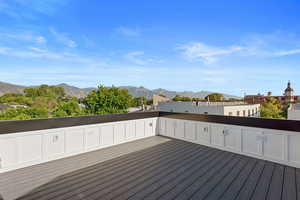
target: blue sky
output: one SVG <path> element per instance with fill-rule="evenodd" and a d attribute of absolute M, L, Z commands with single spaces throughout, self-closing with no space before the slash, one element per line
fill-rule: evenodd
<path fill-rule="evenodd" d="M 200 1 L 196 0 L 182 1 L 167 0 L 163 1 L 153 0 L 107 1 L 91 0 L 87 1 L 73 0 L 0 0 L 0 81 L 27 85 L 67 83 L 80 87 L 93 87 L 100 84 L 117 86 L 124 85 L 143 86 L 151 89 L 162 88 L 181 91 L 186 90 L 194 91 L 207 90 L 240 95 L 271 91 L 275 94 L 280 95 L 286 86 L 287 81 L 291 80 L 296 93 L 300 94 L 300 2 L 295 0 L 277 1 L 241 1 L 222 0 L 214 1 Z"/>

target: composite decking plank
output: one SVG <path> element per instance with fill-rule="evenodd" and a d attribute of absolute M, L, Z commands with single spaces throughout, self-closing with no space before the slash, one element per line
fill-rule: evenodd
<path fill-rule="evenodd" d="M 222 180 L 226 180 L 226 177 L 230 177 L 230 175 L 234 174 L 240 170 L 246 163 L 239 155 L 232 163 L 228 163 L 222 170 L 218 172 L 208 181 L 201 187 L 193 193 L 190 199 L 192 200 L 196 200 L 205 199 L 210 193 Z M 229 178 L 229 182 L 233 181 L 231 179 L 231 178 Z M 223 188 L 221 188 L 221 191 L 225 189 Z M 236 168 L 238 168 L 238 170 L 236 171 Z"/>
<path fill-rule="evenodd" d="M 114 188 L 113 191 L 100 197 L 104 200 L 107 199 L 127 199 L 139 191 L 142 193 L 144 192 L 144 189 L 157 182 L 164 179 L 168 179 L 171 176 L 178 175 L 188 170 L 196 163 L 200 164 L 205 161 L 208 157 L 213 156 L 216 151 L 216 150 L 205 149 L 207 150 L 199 152 L 195 150 L 195 151 L 192 156 L 185 158 L 187 159 L 178 158 L 176 164 L 172 164 L 171 166 L 166 167 L 166 169 L 162 168 L 162 171 L 161 169 L 157 169 L 154 173 L 146 175 L 148 176 L 143 176 L 133 182 L 123 184 L 122 187 Z"/>
<path fill-rule="evenodd" d="M 282 200 L 295 200 L 297 199 L 296 188 L 296 175 L 295 168 L 289 167 L 285 167 L 284 178 L 283 185 Z"/>
<path fill-rule="evenodd" d="M 210 166 L 210 169 L 204 174 L 199 175 L 201 176 L 196 176 L 193 178 L 189 177 L 190 180 L 187 180 L 186 184 L 182 184 L 180 183 L 170 191 L 169 191 L 162 196 L 163 199 L 174 199 L 172 198 L 179 199 L 189 199 L 195 191 L 196 191 L 201 187 L 215 175 L 221 170 L 225 168 L 226 166 L 230 166 L 238 161 L 236 158 L 236 155 L 231 154 L 227 154 L 229 155 L 227 156 L 222 157 L 220 161 L 212 166 Z"/>
<path fill-rule="evenodd" d="M 300 200 L 300 169 L 297 168 L 296 171 L 296 184 L 297 196 L 297 200 Z"/>
<path fill-rule="evenodd" d="M 134 175 L 144 174 L 149 171 L 153 170 L 159 165 L 163 165 L 171 161 L 171 160 L 175 160 L 174 157 L 176 154 L 183 155 L 190 152 L 199 147 L 198 147 L 194 145 L 190 148 L 186 148 L 176 149 L 168 153 L 156 154 L 158 155 L 147 159 L 131 167 L 122 167 L 115 172 L 110 174 L 109 176 L 105 176 L 105 178 L 100 178 L 97 176 L 86 178 L 82 182 L 82 179 L 77 181 L 76 185 L 71 185 L 60 190 L 56 191 L 51 194 L 47 194 L 47 196 L 41 196 L 40 199 L 53 199 L 51 198 L 60 199 L 72 199 L 79 195 L 85 197 L 104 188 L 117 183 L 121 180 L 130 178 Z M 101 170 L 98 174 L 101 175 Z"/>
<path fill-rule="evenodd" d="M 262 173 L 265 166 L 265 161 L 259 160 L 256 165 L 255 167 L 246 181 L 239 193 L 236 197 L 235 199 L 238 200 L 249 200 L 251 197 L 255 189 L 257 183 Z"/>
<path fill-rule="evenodd" d="M 206 195 L 201 195 L 205 198 L 202 199 L 209 200 L 213 200 L 220 199 L 220 198 L 226 191 L 230 186 L 237 178 L 250 161 L 251 160 L 247 157 L 241 157 L 241 161 L 223 178 L 217 178 L 215 177 L 216 181 L 215 179 L 214 183 L 211 183 L 211 187 L 208 187 L 208 185 L 204 186 L 211 189 L 207 189 L 207 191 L 210 190 Z M 197 195 L 196 193 L 195 197 L 200 197 L 200 195 Z"/>
<path fill-rule="evenodd" d="M 130 198 L 131 200 L 138 199 L 156 199 L 160 197 L 162 195 L 173 189 L 174 187 L 180 185 L 177 183 L 182 183 L 186 182 L 186 180 L 191 178 L 192 174 L 193 176 L 194 177 L 200 175 L 198 174 L 203 174 L 211 168 L 216 163 L 221 160 L 221 156 L 227 155 L 223 153 L 225 152 L 217 151 L 215 156 L 213 156 L 209 158 L 200 165 L 199 168 L 192 163 L 190 163 L 190 166 L 193 167 L 193 170 L 184 172 L 174 178 L 171 176 L 168 178 L 162 180 L 155 184 L 153 184 L 145 189 L 143 192 L 136 193 L 135 195 Z M 197 170 L 195 172 L 194 169 L 195 169 Z M 167 199 L 167 197 L 164 198 Z"/>
<path fill-rule="evenodd" d="M 79 170 L 76 172 L 72 172 L 73 176 L 65 176 L 57 178 L 56 180 L 49 183 L 41 187 L 36 190 L 32 191 L 32 194 L 28 194 L 28 197 L 24 195 L 23 199 L 30 199 L 42 197 L 46 194 L 48 194 L 52 192 L 56 192 L 57 193 L 60 189 L 65 188 L 69 185 L 70 186 L 76 186 L 76 183 L 80 182 L 83 180 L 87 180 L 87 179 L 91 180 L 90 177 L 95 178 L 103 178 L 103 177 L 111 174 L 115 174 L 120 172 L 120 167 L 129 167 L 131 166 L 138 167 L 139 164 L 146 160 L 150 163 L 152 159 L 156 159 L 152 156 L 155 155 L 160 154 L 160 156 L 169 156 L 167 153 L 172 152 L 178 148 L 183 148 L 183 147 L 188 144 L 180 145 L 174 144 L 169 147 L 171 148 L 166 148 L 158 149 L 158 151 L 151 152 L 151 154 L 142 154 L 138 156 L 136 161 L 134 162 L 125 162 L 125 164 L 124 164 L 113 166 L 104 170 L 101 168 L 102 162 L 99 167 L 98 169 L 97 166 L 93 166 Z M 150 159 L 146 157 L 150 155 Z M 125 161 L 127 157 L 124 157 L 125 160 L 122 161 Z"/>
<path fill-rule="evenodd" d="M 285 167 L 281 165 L 275 165 L 275 167 L 271 181 L 268 194 L 267 196 L 267 200 L 281 200 L 282 194 L 283 181 L 284 173 L 284 169 Z"/>
<path fill-rule="evenodd" d="M 252 197 L 250 198 L 253 200 L 261 200 L 265 199 L 268 193 L 269 188 L 271 180 L 273 175 L 274 167 L 274 163 L 268 162 L 267 162 L 262 174 L 261 175 L 259 181 L 256 186 L 255 190 Z"/>
<path fill-rule="evenodd" d="M 198 169 L 200 168 L 206 163 L 217 156 L 219 152 L 216 150 L 209 150 L 206 154 L 206 155 L 199 157 L 199 152 L 196 156 L 196 158 L 188 162 L 186 161 L 181 162 L 180 164 L 176 166 L 176 168 L 168 173 L 163 172 L 158 175 L 151 178 L 146 181 L 139 183 L 135 184 L 134 187 L 133 187 L 122 193 L 118 195 L 113 197 L 114 200 L 119 200 L 128 199 L 133 197 L 141 199 L 142 198 L 148 194 L 149 194 L 149 190 L 153 190 L 155 187 L 159 187 L 166 183 L 171 181 L 183 174 L 187 172 L 189 173 L 193 173 L 195 169 L 194 168 Z M 134 196 L 137 194 L 139 196 Z"/>
<path fill-rule="evenodd" d="M 150 189 L 152 190 L 152 191 L 146 195 L 146 196 L 142 198 L 146 200 L 157 199 L 171 199 L 175 198 L 178 194 L 191 184 L 191 180 L 192 181 L 208 173 L 208 171 L 212 169 L 217 163 L 221 165 L 225 162 L 224 158 L 227 155 L 222 152 L 219 152 L 216 158 L 209 163 L 206 164 L 197 171 L 193 173 L 186 172 L 175 179 L 167 183 L 166 183 L 160 187 L 157 187 L 157 185 L 153 185 L 156 187 Z M 138 197 L 142 194 L 139 193 L 138 194 L 133 197 L 135 198 L 130 198 L 130 200 L 133 200 L 142 199 Z M 234 156 L 232 155 L 226 154 L 229 155 L 226 160 L 229 161 Z"/>
<path fill-rule="evenodd" d="M 234 200 L 239 193 L 241 189 L 245 183 L 251 173 L 255 167 L 257 163 L 257 160 L 255 159 L 250 159 L 250 161 L 249 162 L 241 172 L 240 174 L 229 187 L 222 195 L 220 199 L 225 200 Z"/>
<path fill-rule="evenodd" d="M 146 182 L 150 179 L 154 177 L 154 178 L 161 175 L 166 175 L 172 172 L 179 171 L 183 170 L 180 168 L 185 168 L 189 166 L 191 162 L 192 164 L 195 160 L 207 157 L 207 155 L 209 150 L 208 148 L 204 150 L 198 149 L 193 150 L 189 155 L 187 155 L 178 157 L 178 155 L 174 155 L 174 162 L 171 163 L 171 162 L 164 165 L 159 165 L 153 172 L 145 174 L 146 175 L 138 175 L 125 180 L 121 181 L 116 184 L 110 186 L 101 191 L 97 191 L 97 192 L 90 196 L 88 196 L 88 198 L 97 199 L 101 199 L 105 200 L 114 199 L 115 196 L 121 193 L 127 192 L 132 188 L 137 187 L 137 185 L 140 185 Z M 129 180 L 131 179 L 135 180 L 133 181 Z"/>

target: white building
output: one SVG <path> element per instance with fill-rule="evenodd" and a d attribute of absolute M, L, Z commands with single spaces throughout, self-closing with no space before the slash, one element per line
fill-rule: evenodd
<path fill-rule="evenodd" d="M 300 120 L 300 104 L 291 104 L 288 110 L 288 119 L 291 120 Z"/>
<path fill-rule="evenodd" d="M 194 113 L 203 114 L 220 115 L 235 116 L 254 117 L 260 117 L 260 104 L 245 104 L 238 102 L 197 102 L 199 103 L 193 102 L 159 102 L 159 111 L 171 112 L 186 113 Z"/>

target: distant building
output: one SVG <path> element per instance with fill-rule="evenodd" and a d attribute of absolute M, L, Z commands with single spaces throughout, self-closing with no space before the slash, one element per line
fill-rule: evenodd
<path fill-rule="evenodd" d="M 256 95 L 248 95 L 244 97 L 244 101 L 249 104 L 262 104 L 266 101 L 266 97 L 264 95 L 258 94 Z"/>
<path fill-rule="evenodd" d="M 196 105 L 196 102 L 159 102 L 159 103 L 158 107 L 159 111 L 171 112 L 188 113 L 209 114 L 214 115 L 240 116 L 249 117 L 260 117 L 260 104 L 243 104 L 239 102 L 198 102 Z"/>
<path fill-rule="evenodd" d="M 159 106 L 159 102 L 168 102 L 172 100 L 170 99 L 169 98 L 158 95 L 155 95 L 154 93 L 153 98 L 153 106 L 156 111 L 157 109 L 158 104 Z"/>
<path fill-rule="evenodd" d="M 261 104 L 265 102 L 267 98 L 274 98 L 281 102 L 285 104 L 292 104 L 298 102 L 296 101 L 300 101 L 300 96 L 296 96 L 294 95 L 294 91 L 291 85 L 290 80 L 287 85 L 287 87 L 284 91 L 283 95 L 281 96 L 272 96 L 272 92 L 268 92 L 268 95 L 266 96 L 260 94 L 254 95 L 248 95 L 244 97 L 244 101 L 249 104 Z"/>
<path fill-rule="evenodd" d="M 292 120 L 300 120 L 300 104 L 292 104 L 288 109 L 288 114 L 287 119 Z"/>

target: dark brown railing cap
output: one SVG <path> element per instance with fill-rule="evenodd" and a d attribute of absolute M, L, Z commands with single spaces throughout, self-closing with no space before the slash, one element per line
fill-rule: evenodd
<path fill-rule="evenodd" d="M 273 129 L 287 131 L 291 131 L 300 132 L 300 121 L 295 120 L 275 119 L 264 118 L 246 117 L 227 116 L 217 115 L 194 114 L 192 113 L 180 113 L 164 112 L 160 112 L 160 117 L 164 117 L 176 119 L 190 120 L 195 121 L 205 122 L 218 123 L 230 125 L 246 126 L 249 127 L 260 128 Z"/>
<path fill-rule="evenodd" d="M 159 112 L 133 112 L 135 113 L 117 114 L 109 114 L 101 115 L 87 116 L 73 117 L 55 118 L 39 119 L 25 120 L 3 121 L 0 122 L 0 134 L 4 134 L 21 132 L 41 130 L 59 128 L 70 127 L 74 126 L 87 125 L 103 123 L 122 121 L 129 120 L 157 117 L 159 116 Z"/>
<path fill-rule="evenodd" d="M 247 127 L 262 128 L 279 130 L 288 131 L 300 132 L 300 121 L 293 120 L 271 119 L 262 118 L 244 117 L 225 116 L 217 115 L 191 114 L 193 113 L 182 113 L 164 112 L 153 111 L 149 112 L 138 112 L 122 114 L 111 114 L 90 116 L 72 117 L 42 119 L 25 120 L 5 121 L 0 122 L 0 134 L 5 134 L 21 132 L 33 131 L 51 129 L 69 127 L 113 122 L 131 120 L 155 117 L 165 117 L 175 119 L 190 120 L 195 121 L 217 123 L 230 125 L 247 126 Z"/>

